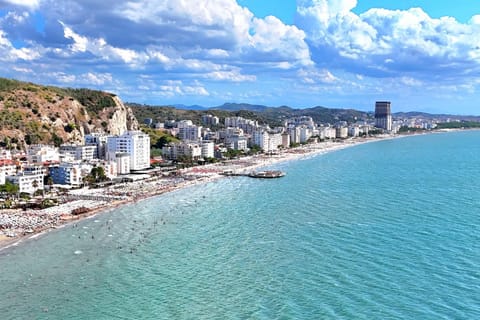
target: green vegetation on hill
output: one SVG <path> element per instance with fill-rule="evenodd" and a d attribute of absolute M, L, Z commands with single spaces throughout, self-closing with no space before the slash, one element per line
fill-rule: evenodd
<path fill-rule="evenodd" d="M 8 79 L 4 78 L 0 78 L 0 92 L 8 91 L 16 89 L 22 86 L 23 83 L 19 81 L 15 80 Z"/>
<path fill-rule="evenodd" d="M 104 108 L 115 107 L 115 102 L 112 97 L 116 95 L 100 91 L 87 89 L 82 88 L 82 89 L 67 88 L 62 90 L 66 93 L 65 94 L 70 96 L 79 101 L 82 105 L 86 107 L 87 111 L 90 115 L 95 115 L 102 111 Z"/>

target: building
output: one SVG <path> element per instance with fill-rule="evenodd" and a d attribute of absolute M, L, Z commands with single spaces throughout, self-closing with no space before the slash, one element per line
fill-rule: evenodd
<path fill-rule="evenodd" d="M 19 193 L 26 193 L 31 194 L 35 193 L 35 191 L 44 189 L 44 174 L 37 174 L 27 175 L 23 174 L 18 174 L 14 176 L 9 176 L 5 178 L 14 184 L 19 186 Z"/>
<path fill-rule="evenodd" d="M 95 157 L 96 158 L 101 159 L 105 159 L 106 157 L 106 147 L 107 143 L 108 135 L 97 133 L 91 133 L 93 134 L 86 135 L 85 138 L 85 145 L 95 145 L 97 148 L 97 153 Z"/>
<path fill-rule="evenodd" d="M 206 159 L 209 158 L 214 158 L 214 142 L 210 141 L 202 141 L 201 144 L 201 154 L 202 158 Z"/>
<path fill-rule="evenodd" d="M 391 103 L 388 101 L 377 101 L 375 104 L 375 127 L 383 129 L 387 131 L 391 131 L 392 129 Z"/>
<path fill-rule="evenodd" d="M 140 131 L 129 131 L 120 136 L 112 136 L 107 139 L 107 160 L 117 162 L 117 168 L 119 168 L 117 160 L 117 153 L 125 153 L 129 155 L 130 159 L 130 170 L 134 171 L 148 169 L 150 166 L 150 137 L 146 134 Z"/>
<path fill-rule="evenodd" d="M 27 153 L 27 158 L 29 163 L 36 163 L 55 162 L 59 162 L 59 154 L 58 149 L 53 146 L 47 145 L 33 145 L 28 148 Z"/>
<path fill-rule="evenodd" d="M 116 153 L 115 157 L 115 161 L 117 172 L 118 175 L 122 175 L 129 174 L 130 172 L 130 155 L 127 153 Z"/>
<path fill-rule="evenodd" d="M 201 140 L 202 127 L 194 125 L 179 125 L 178 127 L 179 133 L 178 131 L 178 136 L 181 140 L 188 141 L 197 141 Z"/>
<path fill-rule="evenodd" d="M 193 160 L 199 160 L 202 156 L 202 147 L 197 143 L 181 142 L 183 143 L 177 143 L 168 145 L 163 147 L 162 151 L 163 157 L 169 160 L 178 160 L 183 157 Z"/>
<path fill-rule="evenodd" d="M 253 120 L 246 119 L 241 117 L 226 117 L 224 123 L 226 128 L 241 128 L 244 132 L 248 134 L 252 134 L 258 127 L 258 122 Z"/>
<path fill-rule="evenodd" d="M 278 150 L 278 147 L 282 145 L 282 134 L 280 133 L 271 133 L 267 131 L 255 131 L 252 137 L 254 145 L 258 145 L 263 151 L 267 153 L 269 152 L 273 152 Z"/>
<path fill-rule="evenodd" d="M 76 163 L 61 163 L 58 165 L 49 167 L 50 175 L 52 177 L 53 183 L 58 184 L 64 185 L 79 186 L 81 185 L 82 181 L 81 169 L 80 164 Z"/>
<path fill-rule="evenodd" d="M 346 139 L 348 136 L 348 128 L 343 126 L 338 126 L 340 127 L 335 128 L 335 134 L 336 138 L 341 139 Z"/>
<path fill-rule="evenodd" d="M 219 119 L 217 116 L 213 116 L 213 115 L 208 114 L 206 115 L 202 115 L 201 120 L 202 118 L 202 123 L 207 126 L 215 126 L 219 124 Z"/>
<path fill-rule="evenodd" d="M 283 132 L 285 133 L 282 133 L 282 144 L 283 148 L 289 148 L 290 146 L 290 136 L 287 132 Z"/>
<path fill-rule="evenodd" d="M 60 153 L 65 155 L 70 155 L 74 160 L 85 161 L 90 161 L 94 159 L 98 158 L 98 156 L 97 145 L 91 144 L 93 145 L 61 145 L 60 148 Z"/>
<path fill-rule="evenodd" d="M 12 176 L 16 175 L 17 171 L 17 166 L 16 166 L 14 161 L 12 160 L 0 160 L 0 172 L 2 172 L 6 175 L 4 176 Z"/>

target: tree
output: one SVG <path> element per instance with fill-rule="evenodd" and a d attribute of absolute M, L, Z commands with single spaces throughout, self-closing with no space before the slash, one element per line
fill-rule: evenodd
<path fill-rule="evenodd" d="M 85 182 L 90 183 L 96 183 L 106 181 L 108 180 L 108 177 L 106 175 L 103 167 L 93 167 L 89 175 L 87 175 L 84 179 Z"/>

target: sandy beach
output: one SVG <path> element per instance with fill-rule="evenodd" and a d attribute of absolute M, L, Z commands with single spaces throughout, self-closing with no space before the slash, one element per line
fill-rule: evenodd
<path fill-rule="evenodd" d="M 374 138 L 359 138 L 343 140 L 338 142 L 330 141 L 310 144 L 281 151 L 277 154 L 252 156 L 205 165 L 188 168 L 180 170 L 178 175 L 173 177 L 153 177 L 143 180 L 115 185 L 104 188 L 90 189 L 86 188 L 69 191 L 64 198 L 65 202 L 60 205 L 40 210 L 0 210 L 0 250 L 16 244 L 20 240 L 85 218 L 101 212 L 111 210 L 122 205 L 138 201 L 188 186 L 210 182 L 223 177 L 222 173 L 227 171 L 241 173 L 249 173 L 260 168 L 274 165 L 281 162 L 302 159 L 364 143 L 397 137 L 399 136 L 383 136 Z M 72 211 L 79 208 L 87 208 L 88 212 L 73 216 Z"/>

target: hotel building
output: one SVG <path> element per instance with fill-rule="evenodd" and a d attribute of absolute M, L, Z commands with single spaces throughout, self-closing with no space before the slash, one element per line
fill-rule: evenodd
<path fill-rule="evenodd" d="M 391 106 L 391 102 L 387 101 L 377 101 L 375 105 L 375 125 L 377 128 L 381 128 L 387 131 L 391 131 L 392 129 L 392 123 Z"/>

